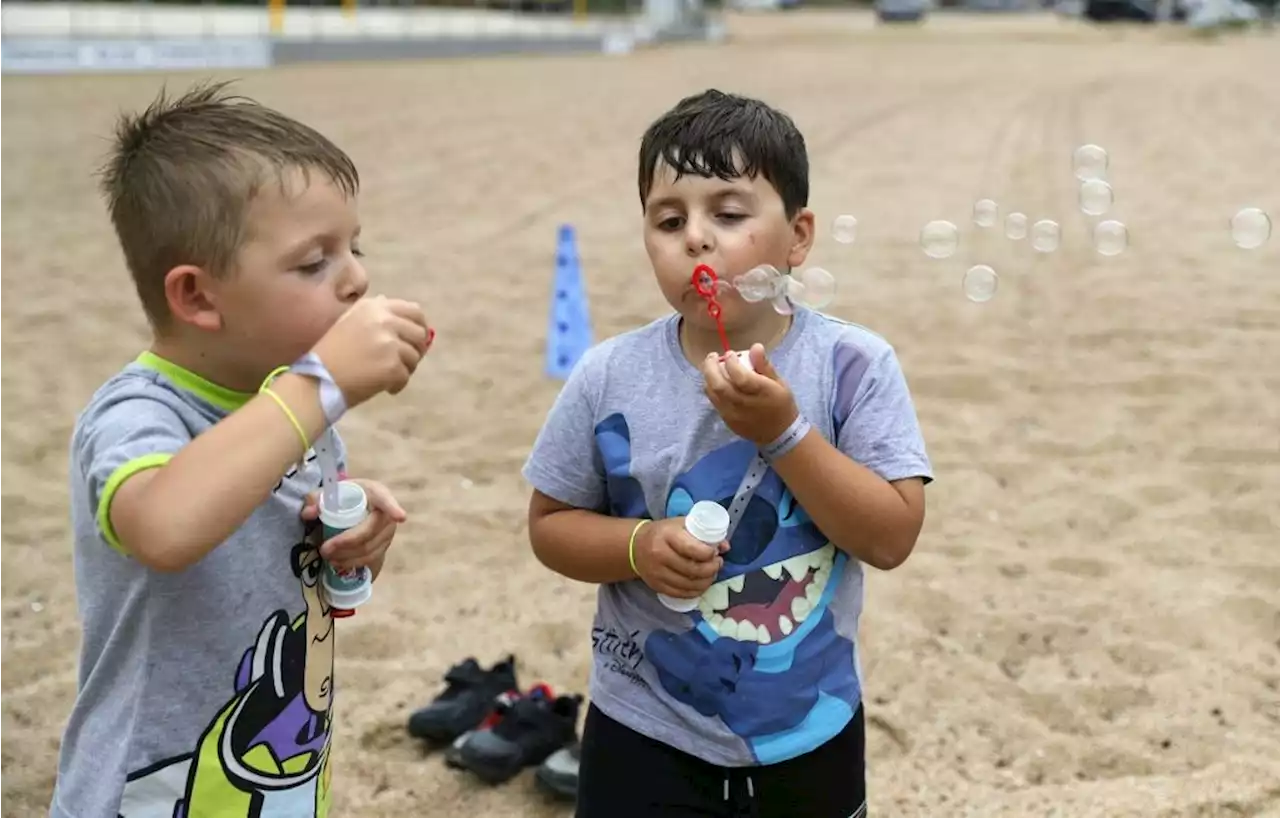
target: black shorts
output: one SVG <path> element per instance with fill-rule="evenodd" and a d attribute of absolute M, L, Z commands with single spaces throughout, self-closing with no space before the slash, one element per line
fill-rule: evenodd
<path fill-rule="evenodd" d="M 810 753 L 772 765 L 731 768 L 716 766 L 645 736 L 613 720 L 591 705 L 588 710 L 582 740 L 576 818 L 863 818 L 866 814 L 865 783 L 865 722 L 861 706 L 843 732 Z"/>

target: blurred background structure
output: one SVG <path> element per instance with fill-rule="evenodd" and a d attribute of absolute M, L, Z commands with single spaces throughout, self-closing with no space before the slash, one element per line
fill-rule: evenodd
<path fill-rule="evenodd" d="M 258 68 L 301 61 L 392 59 L 526 52 L 581 52 L 628 53 L 639 47 L 670 41 L 719 41 L 725 36 L 720 11 L 775 11 L 807 6 L 854 9 L 874 5 L 881 22 L 918 22 L 933 10 L 1024 12 L 1052 9 L 1064 15 L 1100 22 L 1187 22 L 1194 28 L 1215 29 L 1274 16 L 1275 0 L 135 0 L 128 1 L 24 0 L 2 4 L 2 66 L 5 73 Z"/>
<path fill-rule="evenodd" d="M 136 2 L 5 2 L 0 10 L 3 16 L 3 67 L 5 72 L 61 72 L 72 71 L 207 68 L 255 68 L 308 60 L 392 59 L 491 53 L 598 51 L 623 54 L 643 45 L 671 40 L 716 39 L 721 31 L 701 0 L 291 0 L 140 0 Z"/>

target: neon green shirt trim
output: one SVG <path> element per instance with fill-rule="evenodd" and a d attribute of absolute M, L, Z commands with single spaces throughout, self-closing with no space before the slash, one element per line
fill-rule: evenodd
<path fill-rule="evenodd" d="M 138 364 L 162 375 L 178 388 L 195 396 L 224 411 L 233 412 L 253 398 L 255 394 L 236 391 L 216 384 L 150 351 L 143 351 L 136 360 Z M 123 554 L 128 555 L 128 551 L 120 540 L 111 523 L 110 510 L 115 494 L 127 479 L 142 471 L 163 466 L 174 456 L 168 453 L 157 453 L 139 457 L 122 464 L 108 478 L 98 505 L 96 516 L 98 527 L 109 544 Z"/>
<path fill-rule="evenodd" d="M 126 462 L 113 471 L 105 484 L 96 515 L 99 528 L 107 542 L 118 551 L 128 557 L 129 552 L 120 541 L 111 523 L 110 510 L 115 494 L 127 479 L 142 471 L 163 466 L 174 456 L 168 453 L 157 453 L 142 456 Z"/>
<path fill-rule="evenodd" d="M 149 351 L 144 351 L 137 357 L 137 363 L 163 375 L 179 388 L 194 395 L 219 408 L 229 412 L 235 411 L 252 399 L 256 394 L 236 391 L 216 384 L 192 372 Z"/>

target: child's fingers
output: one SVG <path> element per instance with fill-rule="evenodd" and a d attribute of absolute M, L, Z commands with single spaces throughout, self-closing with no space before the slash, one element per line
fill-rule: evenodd
<path fill-rule="evenodd" d="M 657 578 L 658 592 L 679 598 L 695 598 L 701 595 L 705 589 L 705 584 L 693 581 L 670 569 L 665 569 Z"/>
<path fill-rule="evenodd" d="M 379 510 L 373 510 L 366 519 L 353 528 L 346 530 L 326 541 L 320 547 L 321 556 L 332 564 L 336 565 L 351 558 L 363 550 L 363 544 L 372 538 L 385 523 L 386 518 Z"/>
<path fill-rule="evenodd" d="M 407 518 L 407 514 L 387 487 L 375 481 L 362 481 L 361 484 L 366 493 L 371 509 L 382 511 L 397 523 L 403 523 Z"/>
<path fill-rule="evenodd" d="M 356 567 L 369 564 L 379 555 L 389 548 L 395 533 L 396 525 L 389 521 L 371 537 L 355 546 L 344 551 L 330 563 L 339 570 L 350 570 Z"/>
<path fill-rule="evenodd" d="M 357 526 L 326 542 L 321 548 L 321 554 L 327 561 L 336 566 L 353 563 L 358 565 L 366 563 L 369 559 L 387 548 L 397 529 L 397 524 L 378 509 L 371 513 L 369 518 Z"/>
<path fill-rule="evenodd" d="M 718 549 L 700 541 L 682 531 L 679 535 L 669 536 L 668 542 L 670 551 L 681 558 L 696 562 L 704 562 L 709 560 L 718 553 Z"/>
<path fill-rule="evenodd" d="M 716 556 L 708 560 L 702 561 L 682 560 L 671 567 L 674 571 L 685 578 L 695 583 L 704 585 L 718 574 L 723 564 L 721 557 Z"/>
<path fill-rule="evenodd" d="M 305 496 L 302 508 L 300 513 L 303 520 L 312 520 L 318 518 L 318 504 L 319 492 L 310 492 Z"/>
<path fill-rule="evenodd" d="M 710 394 L 718 394 L 730 390 L 731 388 L 725 372 L 716 353 L 710 353 L 703 362 L 701 369 L 704 379 L 706 391 Z"/>
<path fill-rule="evenodd" d="M 366 564 L 388 549 L 395 534 L 397 526 L 395 522 L 388 521 L 368 540 L 363 543 L 361 549 L 354 557 L 354 561 L 360 564 Z"/>

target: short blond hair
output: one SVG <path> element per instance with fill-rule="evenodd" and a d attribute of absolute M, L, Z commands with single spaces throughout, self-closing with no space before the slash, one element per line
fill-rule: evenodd
<path fill-rule="evenodd" d="M 191 263 L 219 276 L 229 272 L 246 234 L 248 208 L 264 182 L 293 170 L 322 172 L 349 197 L 358 193 L 360 177 L 352 160 L 331 141 L 312 128 L 248 98 L 227 93 L 228 83 L 201 84 L 170 100 L 164 90 L 143 112 L 120 117 L 115 130 L 113 151 L 99 175 L 114 229 L 148 320 L 160 330 L 170 319 L 163 279 L 174 266 Z"/>

